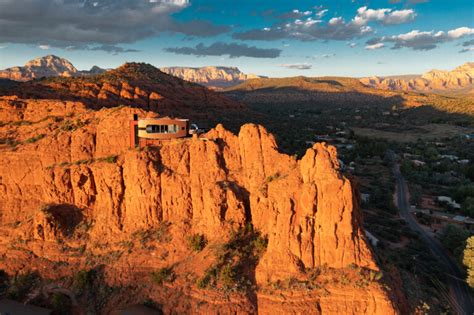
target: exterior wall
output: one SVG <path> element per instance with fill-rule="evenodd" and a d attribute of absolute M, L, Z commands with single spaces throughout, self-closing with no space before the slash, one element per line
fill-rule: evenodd
<path fill-rule="evenodd" d="M 186 137 L 189 135 L 189 120 L 185 119 L 159 118 L 154 119 L 144 119 L 134 120 L 130 121 L 130 147 L 143 147 L 156 145 L 160 140 L 167 140 Z M 167 125 L 176 125 L 178 130 L 176 132 L 162 133 L 151 133 L 147 132 L 147 126 L 150 125 L 160 126 Z"/>
<path fill-rule="evenodd" d="M 153 139 L 158 140 L 179 138 L 188 136 L 189 124 L 189 120 L 180 119 L 161 118 L 157 119 L 146 119 L 138 120 L 138 138 Z M 179 129 L 176 133 L 148 133 L 146 129 L 150 125 L 177 125 Z"/>

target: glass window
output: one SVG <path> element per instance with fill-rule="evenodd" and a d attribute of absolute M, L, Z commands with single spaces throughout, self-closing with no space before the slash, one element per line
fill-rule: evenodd
<path fill-rule="evenodd" d="M 175 124 L 171 124 L 169 125 L 147 125 L 146 128 L 146 132 L 149 133 L 178 133 L 181 128 L 177 125 Z M 184 127 L 181 129 L 184 130 Z"/>

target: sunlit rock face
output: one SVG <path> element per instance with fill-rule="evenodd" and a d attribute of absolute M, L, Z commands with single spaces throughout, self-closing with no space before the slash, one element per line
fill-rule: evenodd
<path fill-rule="evenodd" d="M 474 82 L 474 63 L 468 62 L 458 67 L 451 71 L 437 70 L 432 70 L 420 76 L 390 77 L 376 77 L 364 78 L 360 80 L 365 85 L 377 88 L 391 90 L 414 91 L 436 91 L 449 90 L 472 89 Z"/>
<path fill-rule="evenodd" d="M 331 281 L 324 290 L 275 292 L 263 289 L 281 281 L 304 277 L 313 270 L 323 270 L 320 277 L 328 277 L 348 269 L 378 272 L 378 268 L 361 228 L 361 215 L 351 182 L 340 173 L 336 149 L 323 143 L 317 143 L 300 159 L 280 153 L 274 138 L 264 127 L 252 124 L 243 125 L 237 136 L 219 125 L 200 137 L 163 141 L 153 148 L 141 149 L 129 148 L 129 121 L 134 113 L 146 118 L 157 114 L 128 107 L 92 110 L 78 101 L 28 100 L 4 96 L 0 102 L 0 118 L 4 123 L 0 130 L 3 139 L 15 134 L 15 139 L 0 146 L 0 227 L 2 234 L 0 267 L 11 273 L 21 270 L 39 270 L 42 276 L 53 279 L 73 274 L 78 270 L 95 266 L 97 257 L 118 252 L 115 257 L 100 260 L 101 268 L 105 268 L 107 282 L 122 286 L 149 283 L 148 271 L 173 265 L 177 279 L 165 289 L 159 287 L 146 293 L 162 303 L 165 310 L 204 314 L 218 311 L 252 313 L 380 314 L 397 314 L 397 306 L 388 291 L 377 280 L 362 287 Z M 214 250 L 227 241 L 232 232 L 250 225 L 269 241 L 266 249 L 255 265 L 246 271 L 255 285 L 245 293 L 235 293 L 230 300 L 226 294 L 197 288 L 194 279 L 202 276 L 215 260 Z M 158 229 L 167 227 L 166 241 L 154 241 L 151 246 L 144 246 L 134 239 L 146 231 Z M 203 253 L 195 254 L 187 246 L 187 237 L 194 234 L 203 234 L 209 243 Z M 123 246 L 130 243 L 135 244 L 126 251 Z M 74 248 L 82 248 L 85 253 L 80 255 Z"/>

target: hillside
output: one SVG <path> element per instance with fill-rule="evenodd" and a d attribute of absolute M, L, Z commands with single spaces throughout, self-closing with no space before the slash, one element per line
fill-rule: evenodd
<path fill-rule="evenodd" d="M 285 78 L 269 78 L 251 79 L 239 85 L 225 89 L 224 94 L 240 102 L 254 106 L 266 105 L 264 106 L 281 105 L 287 107 L 309 106 L 316 110 L 341 107 L 347 109 L 377 107 L 390 108 L 394 106 L 402 108 L 413 108 L 423 106 L 429 106 L 440 112 L 474 115 L 474 97 L 453 93 L 446 95 L 422 93 L 414 91 L 406 91 L 376 89 L 365 85 L 359 79 L 340 77 L 318 77 L 314 78 L 300 76 Z"/>
<path fill-rule="evenodd" d="M 474 86 L 474 62 L 468 62 L 450 71 L 442 70 L 432 70 L 417 77 L 411 76 L 405 77 L 401 76 L 397 77 L 371 77 L 361 79 L 361 82 L 366 85 L 379 89 L 409 91 L 438 92 L 455 91 L 464 90 L 465 93 L 472 93 Z"/>
<path fill-rule="evenodd" d="M 16 81 L 27 81 L 37 79 L 53 77 L 73 77 L 97 75 L 106 72 L 106 70 L 94 65 L 90 70 L 77 70 L 72 63 L 66 59 L 52 55 L 43 56 L 29 61 L 23 66 L 18 66 L 0 70 L 0 79 L 8 79 Z M 253 78 L 258 78 L 259 76 L 251 74 L 246 74 L 242 72 L 236 67 L 210 66 L 204 67 L 166 67 L 159 69 L 163 72 L 190 82 L 194 82 L 212 89 L 220 89 L 236 85 Z"/>
<path fill-rule="evenodd" d="M 376 90 L 365 86 L 357 79 L 338 77 L 321 77 L 315 78 L 299 76 L 300 77 L 251 79 L 239 85 L 224 90 L 225 95 L 247 104 L 280 104 L 307 105 L 311 104 L 315 107 L 334 106 L 352 107 L 356 106 L 375 105 L 381 102 L 390 101 L 397 105 L 401 101 L 398 93 L 389 92 Z"/>
<path fill-rule="evenodd" d="M 28 61 L 24 66 L 19 66 L 0 70 L 0 78 L 18 81 L 26 81 L 46 77 L 55 77 L 59 76 L 64 77 L 80 76 L 93 75 L 105 72 L 105 70 L 94 65 L 89 71 L 80 71 L 75 68 L 72 63 L 65 59 L 53 55 L 49 55 Z"/>
<path fill-rule="evenodd" d="M 218 121 L 220 112 L 225 111 L 231 114 L 245 113 L 246 109 L 244 105 L 231 100 L 220 94 L 213 92 L 202 86 L 171 76 L 148 64 L 138 63 L 127 63 L 118 68 L 94 76 L 72 77 L 52 77 L 32 81 L 15 83 L 11 81 L 0 83 L 0 95 L 9 96 L 14 96 L 24 99 L 41 99 L 66 100 L 80 102 L 92 109 L 99 109 L 103 107 L 115 107 L 120 105 L 137 107 L 157 112 L 163 115 L 181 116 L 200 121 L 213 123 Z"/>
<path fill-rule="evenodd" d="M 168 67 L 160 68 L 161 71 L 188 81 L 197 83 L 213 89 L 220 89 L 236 85 L 253 78 L 258 78 L 258 76 L 251 74 L 245 74 L 235 67 L 222 67 L 209 66 L 205 67 L 194 68 L 190 67 Z"/>
<path fill-rule="evenodd" d="M 17 293 L 17 300 L 40 291 L 47 296 L 57 288 L 63 288 L 78 301 L 74 311 L 105 314 L 118 307 L 151 300 L 166 313 L 254 313 L 267 314 L 278 310 L 284 313 L 329 313 L 396 314 L 398 310 L 396 293 L 387 289 L 387 280 L 381 273 L 364 236 L 360 211 L 353 184 L 340 173 L 335 147 L 317 143 L 299 160 L 279 152 L 274 137 L 261 126 L 246 124 L 236 136 L 219 125 L 200 138 L 163 141 L 158 147 L 132 151 L 128 147 L 129 119 L 135 112 L 142 118 L 157 114 L 128 106 L 90 110 L 85 104 L 66 100 L 39 100 L 2 97 L 0 101 L 0 160 L 1 187 L 0 192 L 0 268 L 10 274 L 27 274 L 27 279 L 36 279 Z"/>

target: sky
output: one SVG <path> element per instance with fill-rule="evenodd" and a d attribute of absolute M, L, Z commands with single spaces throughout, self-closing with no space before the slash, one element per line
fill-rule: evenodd
<path fill-rule="evenodd" d="M 357 77 L 379 75 L 418 74 L 434 69 L 450 69 L 469 61 L 474 61 L 474 5 L 472 0 L 340 0 L 161 0 L 0 0 L 0 69 L 22 65 L 31 59 L 52 54 L 68 59 L 80 70 L 88 69 L 95 65 L 105 68 L 114 68 L 128 61 L 146 62 L 158 67 L 171 66 L 235 66 L 245 72 L 274 77 L 297 76 L 348 76 Z"/>

